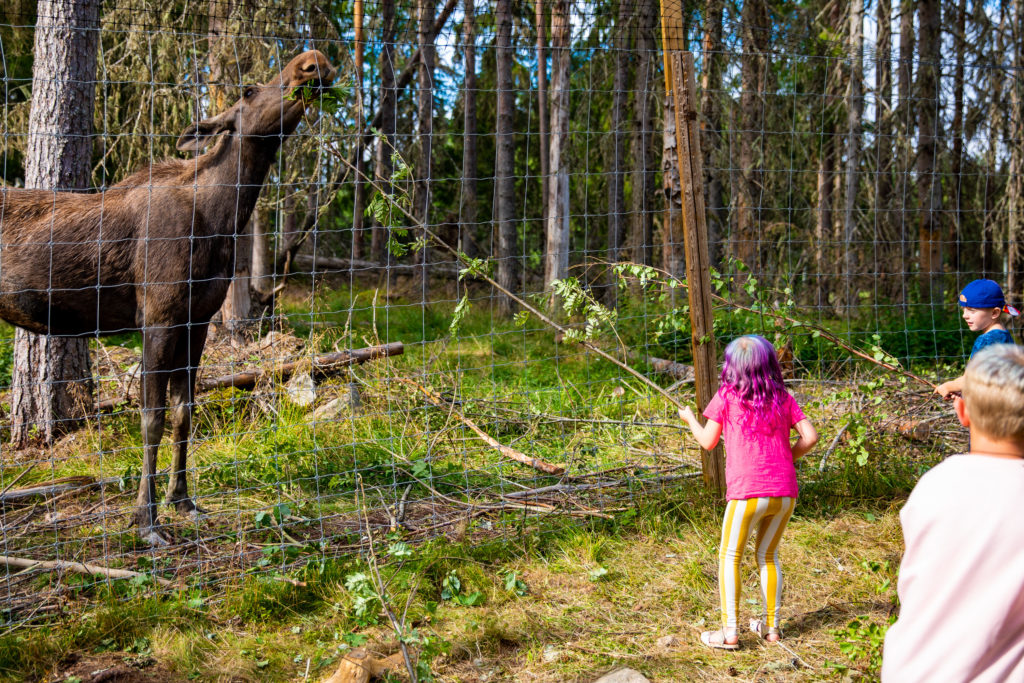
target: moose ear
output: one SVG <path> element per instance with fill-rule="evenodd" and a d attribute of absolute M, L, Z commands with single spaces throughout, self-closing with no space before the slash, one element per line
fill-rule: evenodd
<path fill-rule="evenodd" d="M 218 135 L 233 130 L 234 115 L 231 109 L 221 114 L 189 125 L 183 132 L 176 143 L 176 148 L 181 151 L 191 151 L 200 152 Z"/>

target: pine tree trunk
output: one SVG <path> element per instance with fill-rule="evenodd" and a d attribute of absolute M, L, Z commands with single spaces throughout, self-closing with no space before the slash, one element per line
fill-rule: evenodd
<path fill-rule="evenodd" d="M 435 20 L 435 5 L 433 0 L 417 0 L 418 26 L 418 45 L 420 53 L 418 76 L 417 119 L 418 159 L 417 179 L 414 185 L 414 214 L 422 225 L 431 225 L 430 213 L 433 164 L 432 151 L 435 57 L 435 48 L 432 30 Z M 420 265 L 416 272 L 416 278 L 419 282 L 420 299 L 424 304 L 428 299 L 429 278 L 428 269 L 430 248 L 425 246 L 414 256 Z"/>
<path fill-rule="evenodd" d="M 954 258 L 953 267 L 956 272 L 961 271 L 961 246 L 963 242 L 962 174 L 964 150 L 964 94 L 966 38 L 966 0 L 958 0 L 954 41 L 955 62 L 954 79 L 954 108 L 952 126 L 953 147 L 952 156 L 952 195 L 953 205 L 952 214 L 953 254 Z"/>
<path fill-rule="evenodd" d="M 627 134 L 627 99 L 629 84 L 629 36 L 632 0 L 619 0 L 618 13 L 613 41 L 614 58 L 615 62 L 611 116 L 612 141 L 608 177 L 608 207 L 607 260 L 610 265 L 618 262 L 623 243 L 625 212 L 625 165 Z M 609 266 L 602 298 L 608 306 L 614 306 L 616 302 L 617 280 L 614 272 Z"/>
<path fill-rule="evenodd" d="M 396 108 L 397 96 L 394 60 L 396 32 L 395 25 L 395 0 L 381 0 L 379 7 L 381 19 L 381 51 L 379 59 L 380 81 L 379 109 L 380 113 L 380 131 L 383 139 L 378 139 L 375 151 L 375 175 L 377 183 L 385 193 L 391 192 L 391 181 L 393 170 L 391 159 L 395 140 L 397 115 Z M 371 259 L 382 264 L 388 258 L 387 247 L 390 226 L 382 225 L 375 218 L 371 234 Z"/>
<path fill-rule="evenodd" d="M 364 258 L 365 242 L 364 228 L 365 224 L 365 184 L 366 162 L 362 147 L 356 157 L 356 168 L 353 180 L 354 191 L 353 204 L 353 228 L 351 255 L 354 260 Z M 364 53 L 365 45 L 363 27 L 363 0 L 355 0 L 353 5 L 355 85 L 356 109 L 356 130 L 363 130 L 365 123 L 364 98 Z"/>
<path fill-rule="evenodd" d="M 863 27 L 864 4 L 863 0 L 850 0 L 849 5 L 849 40 L 851 55 L 851 72 L 849 82 L 847 109 L 845 193 L 845 203 L 843 219 L 844 268 L 844 302 L 849 314 L 857 303 L 856 278 L 858 264 L 856 215 L 860 175 L 861 131 L 863 108 Z"/>
<path fill-rule="evenodd" d="M 247 51 L 240 49 L 235 37 L 239 30 L 238 22 L 252 16 L 241 0 L 210 0 L 208 17 L 209 71 L 207 78 L 210 105 L 209 114 L 215 116 L 229 107 L 228 86 L 241 86 L 242 79 L 251 67 L 251 59 Z M 247 341 L 252 328 L 251 312 L 253 304 L 250 286 L 252 243 L 250 238 L 251 226 L 237 226 L 237 237 L 234 247 L 234 275 L 223 304 L 217 316 L 220 322 L 212 332 L 226 334 L 233 345 L 239 346 Z"/>
<path fill-rule="evenodd" d="M 497 214 L 498 250 L 497 282 L 511 292 L 517 292 L 519 275 L 514 190 L 514 130 L 515 100 L 512 81 L 513 49 L 511 41 L 512 29 L 512 17 L 511 0 L 497 0 L 495 7 L 496 41 L 496 83 L 497 87 L 495 173 L 495 203 Z M 498 293 L 498 309 L 503 315 L 511 314 L 515 308 L 513 301 L 506 295 Z"/>
<path fill-rule="evenodd" d="M 766 50 L 770 29 L 764 0 L 750 0 L 743 3 L 741 21 L 743 52 L 741 57 L 740 134 L 739 184 L 735 201 L 736 227 L 733 243 L 733 254 L 747 266 L 753 275 L 759 278 L 761 271 L 759 242 L 761 170 L 758 152 L 763 132 L 763 101 L 766 85 L 767 57 Z"/>
<path fill-rule="evenodd" d="M 1002 224 L 1000 196 L 995 183 L 987 182 L 984 200 L 984 224 L 982 229 L 981 270 L 980 276 L 988 278 L 997 278 L 1002 276 L 1002 268 L 996 256 L 995 244 L 998 239 L 996 230 Z M 1004 77 L 998 69 L 987 70 L 989 107 L 988 108 L 988 148 L 986 154 L 986 168 L 996 169 L 1001 151 L 1002 142 L 1005 138 L 1005 130 L 1006 122 L 1003 99 Z M 1004 55 L 1006 38 L 1008 0 L 999 0 L 999 21 L 996 28 L 993 49 L 993 55 Z"/>
<path fill-rule="evenodd" d="M 878 0 L 876 7 L 876 20 L 878 28 L 876 42 L 875 89 L 876 93 L 875 126 L 877 133 L 875 144 L 876 181 L 875 190 L 876 195 L 873 270 L 883 281 L 883 291 L 891 298 L 895 298 L 902 287 L 902 266 L 899 262 L 898 235 L 893 231 L 892 164 L 892 110 L 891 33 L 892 9 L 891 0 Z"/>
<path fill-rule="evenodd" d="M 74 190 L 88 188 L 91 171 L 92 127 L 101 0 L 39 0 L 35 35 L 32 100 L 30 109 L 27 147 L 25 155 L 26 187 L 39 189 Z M 49 445 L 60 435 L 75 427 L 92 409 L 92 383 L 88 339 L 38 335 L 19 329 L 15 333 L 13 379 L 11 402 L 11 440 L 19 448 L 37 440 Z"/>
<path fill-rule="evenodd" d="M 251 220 L 252 235 L 251 270 L 251 288 L 260 307 L 272 304 L 270 299 L 273 288 L 272 260 L 269 251 L 269 242 L 267 232 L 267 217 L 257 207 L 253 212 Z"/>
<path fill-rule="evenodd" d="M 1015 303 L 1024 300 L 1024 150 L 1019 142 L 1010 146 L 1010 157 L 1007 194 L 1008 212 L 1007 286 L 1008 298 Z M 1024 0 L 1012 0 L 1012 61 L 1015 73 L 1019 74 L 1024 65 Z M 1010 80 L 1010 135 L 1012 140 L 1020 141 L 1024 136 L 1024 85 L 1019 77 Z"/>
<path fill-rule="evenodd" d="M 546 47 L 547 43 L 545 25 L 544 0 L 535 0 L 535 19 L 537 38 L 538 120 L 539 146 L 539 160 L 541 179 L 541 216 L 545 243 L 546 241 L 547 209 L 547 198 L 549 190 L 550 177 L 549 158 L 549 114 Z"/>
<path fill-rule="evenodd" d="M 566 154 L 568 147 L 570 95 L 570 42 L 571 34 L 570 11 L 571 5 L 570 0 L 557 0 L 552 7 L 551 50 L 552 55 L 550 160 L 549 165 L 551 176 L 547 201 L 547 249 L 545 255 L 544 289 L 549 290 L 553 281 L 567 277 L 569 254 L 569 181 Z M 552 310 L 561 304 L 552 296 L 550 303 Z"/>
<path fill-rule="evenodd" d="M 465 68 L 463 101 L 464 105 L 463 160 L 460 233 L 458 244 L 459 249 L 469 257 L 474 258 L 478 256 L 474 237 L 477 231 L 478 211 L 477 201 L 478 185 L 477 104 L 476 54 L 475 49 L 476 32 L 475 13 L 475 0 L 464 0 L 464 52 Z"/>
<path fill-rule="evenodd" d="M 914 155 L 912 140 L 915 128 L 916 112 L 912 95 L 913 91 L 915 39 L 914 28 L 915 0 L 902 0 L 900 6 L 900 37 L 898 70 L 898 103 L 896 109 L 896 117 L 898 124 L 896 143 L 897 182 L 896 203 L 904 208 L 898 220 L 898 254 L 900 290 L 897 300 L 901 305 L 908 301 L 908 280 L 912 267 L 911 250 L 912 232 L 906 212 L 912 208 L 911 168 Z"/>
<path fill-rule="evenodd" d="M 816 276 L 815 306 L 820 309 L 830 305 L 830 292 L 828 276 L 834 269 L 832 258 L 831 237 L 833 230 L 833 193 L 836 159 L 836 146 L 835 137 L 828 129 L 823 132 L 817 172 L 817 205 L 814 244 L 814 257 Z M 826 115 L 825 122 L 829 120 Z"/>
<path fill-rule="evenodd" d="M 727 211 L 724 205 L 724 189 L 716 159 L 722 144 L 722 118 L 719 100 L 724 66 L 724 55 L 722 51 L 724 0 L 707 0 L 706 5 L 702 44 L 703 56 L 701 99 L 701 145 L 705 183 L 707 220 L 710 264 L 716 268 L 720 266 L 723 240 L 726 232 Z"/>
<path fill-rule="evenodd" d="M 637 62 L 634 83 L 633 122 L 634 130 L 632 153 L 633 169 L 631 182 L 630 221 L 628 244 L 634 260 L 651 266 L 654 262 L 654 209 L 652 199 L 656 191 L 657 162 L 654 153 L 655 105 L 650 93 L 661 86 L 656 70 L 657 64 L 654 59 L 656 30 L 658 25 L 658 16 L 654 0 L 637 0 Z"/>
<path fill-rule="evenodd" d="M 940 79 L 940 29 L 941 5 L 939 0 L 920 0 L 918 4 L 919 42 L 919 70 L 917 82 L 918 126 L 917 182 L 919 209 L 919 238 L 920 284 L 924 301 L 937 305 L 944 300 L 942 276 L 941 179 L 938 156 L 938 145 L 940 122 L 937 115 Z"/>

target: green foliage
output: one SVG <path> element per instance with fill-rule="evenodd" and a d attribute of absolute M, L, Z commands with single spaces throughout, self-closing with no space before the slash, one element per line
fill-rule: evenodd
<path fill-rule="evenodd" d="M 442 600 L 449 601 L 454 604 L 462 606 L 476 606 L 483 603 L 483 593 L 479 591 L 475 591 L 464 595 L 461 581 L 456 573 L 453 569 L 442 581 L 442 587 L 441 596 Z"/>
<path fill-rule="evenodd" d="M 357 572 L 345 576 L 344 585 L 349 594 L 351 601 L 351 611 L 357 622 L 363 626 L 377 623 L 382 601 L 369 575 L 363 572 Z"/>
<path fill-rule="evenodd" d="M 552 281 L 551 286 L 553 294 L 561 303 L 562 308 L 567 316 L 583 319 L 583 330 L 572 328 L 565 330 L 564 339 L 568 342 L 589 341 L 602 332 L 613 330 L 617 314 L 597 301 L 590 293 L 584 290 L 577 278 L 571 277 Z"/>
<path fill-rule="evenodd" d="M 885 635 L 890 625 L 895 621 L 895 617 L 890 618 L 889 622 L 885 624 L 876 623 L 868 617 L 864 616 L 849 622 L 845 628 L 830 631 L 837 639 L 840 650 L 856 668 L 869 675 L 876 677 L 880 671 L 882 662 L 882 654 Z M 850 667 L 839 663 L 829 663 L 832 667 L 844 672 Z"/>

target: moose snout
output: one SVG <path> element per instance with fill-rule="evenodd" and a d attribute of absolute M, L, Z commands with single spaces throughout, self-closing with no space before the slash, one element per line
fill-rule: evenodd
<path fill-rule="evenodd" d="M 334 80 L 338 71 L 319 50 L 311 50 L 297 57 L 295 85 L 309 85 L 317 87 L 329 86 Z"/>

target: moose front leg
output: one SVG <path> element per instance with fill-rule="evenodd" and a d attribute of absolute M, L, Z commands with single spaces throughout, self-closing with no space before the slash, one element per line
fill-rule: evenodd
<path fill-rule="evenodd" d="M 170 398 L 172 423 L 173 457 L 165 502 L 175 505 L 178 512 L 196 520 L 203 511 L 188 495 L 187 470 L 187 456 L 190 443 L 192 419 L 197 371 L 207 336 L 207 324 L 191 326 L 187 333 L 183 334 L 177 345 L 174 360 L 174 368 L 170 376 Z"/>
<path fill-rule="evenodd" d="M 173 353 L 174 335 L 168 329 L 146 329 L 143 333 L 142 383 L 141 400 L 141 422 L 143 442 L 143 457 L 142 470 L 134 517 L 139 536 L 150 545 L 167 545 L 167 541 L 159 532 L 157 523 L 156 470 L 158 451 L 165 423 L 166 397 L 168 370 Z"/>

